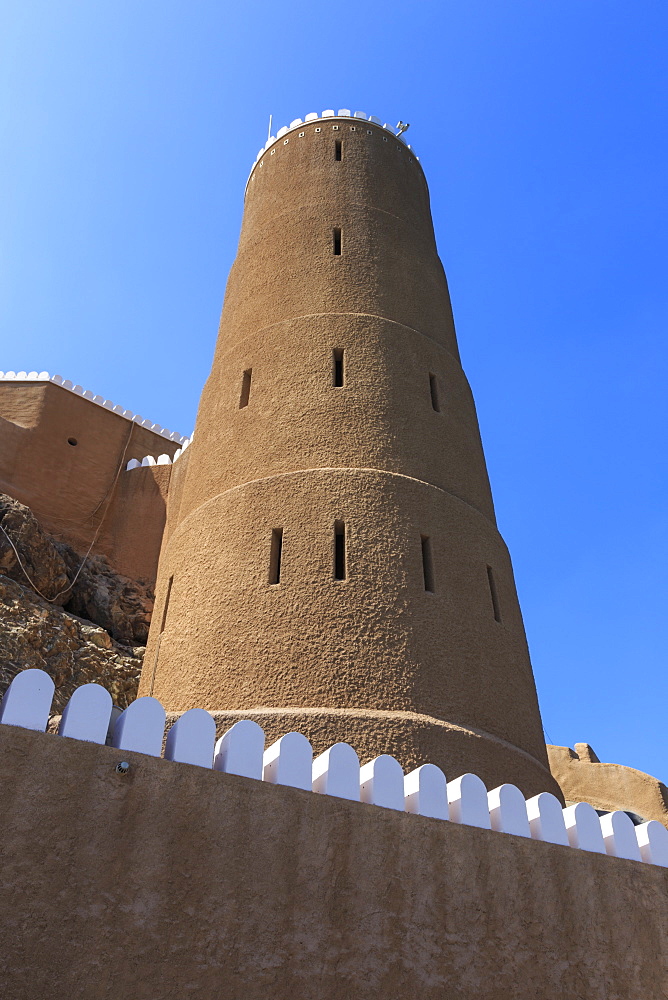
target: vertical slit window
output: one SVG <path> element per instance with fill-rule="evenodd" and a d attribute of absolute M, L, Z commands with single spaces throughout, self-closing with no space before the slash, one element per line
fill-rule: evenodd
<path fill-rule="evenodd" d="M 334 255 L 341 255 L 342 251 L 342 235 L 341 228 L 335 227 L 333 230 L 333 251 Z"/>
<path fill-rule="evenodd" d="M 335 161 L 342 161 L 342 141 L 338 139 L 335 142 Z"/>
<path fill-rule="evenodd" d="M 344 349 L 334 349 L 333 354 L 333 387 L 344 387 Z"/>
<path fill-rule="evenodd" d="M 440 405 L 438 387 L 438 381 L 436 375 L 430 372 L 429 378 L 431 401 L 434 411 L 440 412 Z"/>
<path fill-rule="evenodd" d="M 346 580 L 346 539 L 345 526 L 344 521 L 335 521 L 334 538 L 334 580 Z"/>
<path fill-rule="evenodd" d="M 166 623 L 168 610 L 170 601 L 173 582 L 173 575 L 169 578 L 165 602 L 163 608 L 160 630 L 160 635 L 164 632 Z"/>
<path fill-rule="evenodd" d="M 495 620 L 500 623 L 501 619 L 498 596 L 496 584 L 492 567 L 487 566 L 487 573 L 492 606 Z"/>
<path fill-rule="evenodd" d="M 242 382 L 239 405 L 239 408 L 243 408 L 247 406 L 249 402 L 251 388 L 252 374 L 252 369 L 247 369 L 243 374 Z"/>
<path fill-rule="evenodd" d="M 282 552 L 283 536 L 283 528 L 276 528 L 272 530 L 270 553 L 269 580 L 269 584 L 280 584 Z"/>
<path fill-rule="evenodd" d="M 428 536 L 422 535 L 421 540 L 422 562 L 425 592 L 434 592 L 434 585 L 433 562 L 431 540 Z"/>

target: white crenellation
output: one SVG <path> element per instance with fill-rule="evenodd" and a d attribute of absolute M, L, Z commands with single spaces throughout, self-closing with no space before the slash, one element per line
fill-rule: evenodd
<path fill-rule="evenodd" d="M 580 802 L 566 808 L 563 813 L 570 846 L 595 853 L 605 854 L 606 850 L 599 818 L 595 810 L 589 803 Z"/>
<path fill-rule="evenodd" d="M 491 825 L 486 787 L 479 777 L 469 772 L 448 783 L 447 789 L 450 819 L 457 823 L 491 829 Z"/>
<path fill-rule="evenodd" d="M 360 801 L 378 806 L 403 811 L 405 807 L 404 784 L 404 774 L 400 764 L 394 757 L 383 753 L 362 766 L 360 770 Z"/>
<path fill-rule="evenodd" d="M 404 781 L 405 811 L 435 818 L 447 820 L 449 816 L 446 779 L 441 769 L 434 765 L 428 763 L 420 766 L 405 776 Z"/>
<path fill-rule="evenodd" d="M 508 833 L 529 838 L 531 835 L 525 799 L 520 790 L 512 784 L 504 784 L 489 792 L 487 796 L 491 827 L 498 832 Z"/>
<path fill-rule="evenodd" d="M 636 827 L 636 834 L 642 861 L 668 868 L 668 829 L 656 820 L 651 820 Z"/>
<path fill-rule="evenodd" d="M 60 736 L 101 744 L 105 743 L 112 712 L 112 698 L 108 691 L 97 683 L 87 683 L 76 689 L 63 710 L 58 731 Z"/>
<path fill-rule="evenodd" d="M 261 727 L 252 720 L 239 720 L 216 741 L 214 756 L 214 769 L 230 774 L 261 780 L 263 776 L 263 757 L 265 742 L 265 736 Z"/>
<path fill-rule="evenodd" d="M 181 715 L 168 732 L 165 746 L 164 757 L 168 760 L 195 765 L 207 768 L 212 768 L 214 751 L 215 735 L 215 721 L 209 713 L 202 709 L 194 708 Z"/>
<path fill-rule="evenodd" d="M 604 844 L 607 854 L 617 857 L 638 861 L 642 860 L 640 849 L 635 833 L 635 827 L 629 816 L 624 811 L 613 811 L 602 816 L 600 821 Z"/>
<path fill-rule="evenodd" d="M 126 466 L 126 472 L 138 468 L 151 466 L 168 465 L 174 464 L 187 448 L 192 440 L 185 437 L 182 441 L 182 445 L 171 458 L 168 454 L 162 454 L 156 457 L 149 455 L 145 456 L 141 461 L 134 459 L 129 460 Z"/>
<path fill-rule="evenodd" d="M 36 668 L 29 668 L 18 673 L 13 679 L 6 691 L 0 704 L 0 723 L 43 732 L 46 730 L 55 688 L 52 678 L 45 672 Z"/>
<path fill-rule="evenodd" d="M 565 825 L 563 811 L 560 803 L 556 797 L 550 793 L 543 792 L 527 800 L 526 804 L 530 830 L 532 838 L 565 846 L 569 846 L 569 841 Z"/>
<path fill-rule="evenodd" d="M 447 783 L 442 770 L 428 763 L 405 775 L 399 761 L 384 753 L 360 767 L 356 751 L 346 743 L 336 743 L 313 761 L 311 743 L 302 733 L 290 732 L 265 749 L 265 733 L 254 720 L 239 720 L 215 742 L 215 721 L 209 712 L 193 708 L 178 719 L 168 731 L 163 759 L 194 765 L 248 778 L 297 788 L 450 822 L 489 829 L 492 835 L 508 833 L 577 849 L 668 868 L 668 830 L 657 820 L 635 826 L 627 814 L 618 810 L 599 817 L 592 806 L 582 801 L 563 810 L 555 796 L 544 792 L 525 801 L 518 788 L 506 783 L 488 793 L 483 782 L 475 774 L 465 774 Z M 0 723 L 45 732 L 55 691 L 52 678 L 43 670 L 29 668 L 14 676 L 0 705 Z M 112 744 L 115 749 L 160 757 L 167 715 L 159 701 L 152 697 L 141 697 L 118 715 L 113 729 Z M 58 736 L 103 744 L 113 710 L 109 693 L 98 684 L 86 684 L 76 689 L 62 713 Z"/>
<path fill-rule="evenodd" d="M 156 434 L 182 445 L 188 439 L 179 434 L 134 414 L 132 410 L 127 409 L 99 395 L 95 395 L 89 390 L 85 390 L 82 386 L 73 384 L 70 380 L 64 380 L 60 375 L 51 375 L 47 372 L 20 372 L 9 371 L 0 373 L 0 381 L 49 381 L 115 413 L 120 416 L 147 428 Z"/>
<path fill-rule="evenodd" d="M 310 742 L 303 734 L 296 732 L 290 732 L 281 737 L 264 752 L 263 759 L 263 781 L 275 784 L 281 784 L 312 791 L 313 752 Z"/>
<path fill-rule="evenodd" d="M 116 721 L 113 732 L 112 745 L 118 749 L 133 751 L 160 758 L 166 719 L 165 711 L 158 699 L 148 696 L 138 698 L 123 711 Z"/>
<path fill-rule="evenodd" d="M 276 135 L 270 135 L 266 143 L 259 151 L 251 169 L 251 176 L 256 165 L 262 162 L 265 154 L 279 139 L 283 139 L 283 144 L 287 144 L 289 134 L 301 126 L 325 119 L 336 118 L 342 118 L 366 121 L 388 132 L 402 144 L 412 152 L 419 163 L 419 159 L 415 154 L 407 140 L 404 132 L 397 134 L 395 129 L 388 123 L 382 123 L 380 118 L 374 115 L 368 115 L 364 112 L 358 111 L 352 112 L 348 109 L 341 109 L 337 111 L 328 108 L 320 113 L 312 112 L 305 115 L 303 120 L 299 118 L 293 120 L 289 126 L 284 126 L 277 130 Z M 369 135 L 373 134 L 373 130 L 366 130 Z M 271 156 L 277 151 L 272 149 Z M 299 133 L 301 137 L 305 133 Z M 354 129 L 354 125 L 349 126 Z M 319 127 L 316 132 L 320 131 Z"/>
<path fill-rule="evenodd" d="M 312 772 L 312 790 L 317 793 L 331 795 L 355 801 L 360 801 L 360 765 L 358 757 L 354 749 L 348 744 L 340 742 L 328 748 L 313 761 Z"/>

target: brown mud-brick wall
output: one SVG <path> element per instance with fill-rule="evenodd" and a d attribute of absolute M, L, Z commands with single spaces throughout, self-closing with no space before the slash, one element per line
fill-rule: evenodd
<path fill-rule="evenodd" d="M 181 446 L 181 439 L 173 440 L 52 381 L 4 379 L 0 381 L 0 491 L 29 506 L 46 530 L 84 554 L 99 531 L 91 553 L 105 556 L 119 573 L 154 585 L 165 520 L 166 499 L 172 465 L 124 471 L 129 460 L 164 454 L 172 459 Z"/>

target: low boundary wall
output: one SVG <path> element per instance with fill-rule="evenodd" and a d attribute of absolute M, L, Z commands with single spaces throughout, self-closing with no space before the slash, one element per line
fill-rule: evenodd
<path fill-rule="evenodd" d="M 0 954 L 3 995 L 12 1000 L 42 1000 L 47 996 L 110 1000 L 123 996 L 138 1000 L 284 1000 L 409 1000 L 641 1000 L 663 1000 L 668 983 L 668 873 L 666 869 L 368 805 L 104 746 L 3 725 L 0 734 L 3 947 Z"/>

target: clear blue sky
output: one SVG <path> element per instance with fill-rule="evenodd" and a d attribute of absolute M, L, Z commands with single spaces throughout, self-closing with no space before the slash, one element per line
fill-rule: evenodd
<path fill-rule="evenodd" d="M 315 109 L 347 107 L 412 124 L 408 137 L 421 158 L 430 186 L 438 245 L 449 277 L 463 361 L 476 398 L 501 530 L 513 556 L 548 741 L 567 745 L 588 740 L 602 759 L 626 763 L 668 780 L 666 645 L 668 550 L 666 538 L 667 214 L 665 201 L 668 7 L 664 0 L 441 0 L 437 2 L 231 3 L 220 0 L 4 0 L 0 41 L 0 191 L 0 308 L 3 369 L 47 369 L 183 433 L 189 433 L 212 354 L 226 277 L 235 252 L 246 175 L 265 137 L 270 112 L 278 126 Z"/>

